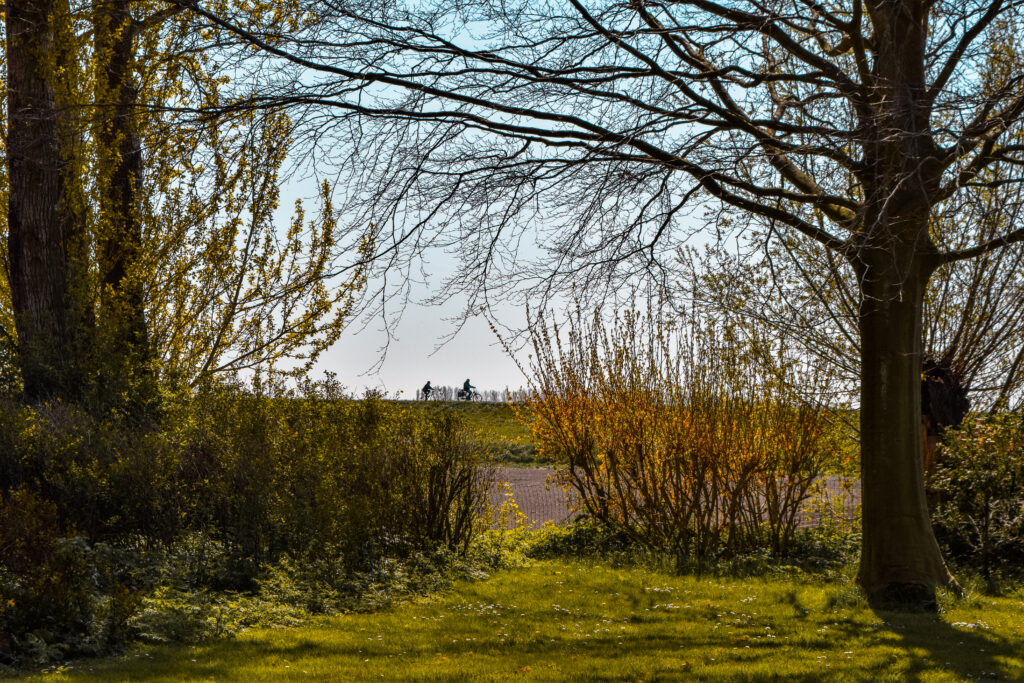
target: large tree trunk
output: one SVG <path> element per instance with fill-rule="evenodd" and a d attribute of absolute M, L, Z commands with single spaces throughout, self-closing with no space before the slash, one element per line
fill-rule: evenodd
<path fill-rule="evenodd" d="M 80 389 L 81 376 L 77 371 L 83 353 L 81 307 L 76 305 L 75 278 L 74 241 L 81 237 L 65 173 L 68 161 L 57 111 L 54 81 L 56 54 L 52 17 L 56 4 L 51 0 L 9 0 L 5 6 L 8 82 L 8 123 L 7 146 L 9 170 L 8 239 L 10 283 L 18 342 L 18 357 L 27 401 L 75 397 Z"/>
<path fill-rule="evenodd" d="M 140 207 L 139 198 L 142 179 L 142 154 L 136 119 L 138 91 L 133 77 L 134 59 L 134 33 L 128 0 L 109 0 L 94 5 L 94 39 L 96 51 L 101 58 L 95 97 L 98 104 L 95 129 L 99 147 L 101 222 L 98 244 L 99 268 L 102 288 L 100 306 L 106 351 L 105 364 L 112 381 L 119 376 L 136 385 L 132 387 L 117 386 L 124 382 L 108 381 L 111 396 L 126 396 L 133 400 L 139 398 L 135 390 L 148 384 L 150 351 L 143 290 L 136 268 L 142 246 Z"/>
<path fill-rule="evenodd" d="M 921 423 L 922 313 L 925 287 L 938 262 L 929 230 L 933 199 L 941 183 L 942 169 L 931 130 L 925 71 L 929 13 L 925 4 L 904 2 L 868 3 L 877 51 L 873 67 L 872 113 L 859 121 L 865 138 L 863 177 L 868 209 L 857 236 L 856 255 L 851 259 L 860 284 L 861 397 L 862 549 L 858 580 L 876 606 L 903 609 L 935 609 L 935 587 L 955 584 L 945 565 L 930 523 L 924 484 Z"/>
<path fill-rule="evenodd" d="M 895 239 L 885 248 L 869 253 L 868 265 L 861 268 L 862 292 L 859 321 L 862 348 L 861 401 L 862 550 L 858 580 L 874 604 L 880 607 L 934 609 L 936 586 L 956 585 L 945 564 L 931 526 L 926 500 L 921 452 L 921 327 L 923 294 L 931 268 L 921 264 L 911 243 L 903 250 Z"/>

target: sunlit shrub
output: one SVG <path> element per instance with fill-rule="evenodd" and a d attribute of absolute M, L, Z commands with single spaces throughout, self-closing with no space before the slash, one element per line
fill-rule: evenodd
<path fill-rule="evenodd" d="M 750 339 L 744 344 L 707 326 L 676 330 L 661 319 L 629 311 L 607 326 L 598 314 L 588 321 L 578 311 L 566 330 L 539 321 L 532 334 L 534 352 L 532 394 L 529 401 L 539 451 L 565 464 L 562 483 L 575 494 L 577 507 L 649 547 L 684 557 L 704 558 L 766 546 L 779 555 L 791 547 L 802 504 L 839 447 L 828 409 L 798 399 L 793 387 L 821 379 L 798 371 L 799 365 L 783 353 L 773 355 Z"/>
<path fill-rule="evenodd" d="M 1024 434 L 1024 419 L 1020 414 L 1004 413 L 998 415 L 965 419 L 957 429 L 948 430 L 940 448 L 938 470 L 934 482 L 937 498 L 932 517 L 938 538 L 945 546 L 950 556 L 963 563 L 980 568 L 991 589 L 995 587 L 995 571 L 1009 567 L 1020 567 L 1024 560 Z"/>
<path fill-rule="evenodd" d="M 527 550 L 527 556 L 535 558 L 564 558 L 611 557 L 635 555 L 637 550 L 647 550 L 637 546 L 634 540 L 617 527 L 611 527 L 592 518 L 584 516 L 576 519 L 567 525 L 546 527 L 535 533 Z"/>

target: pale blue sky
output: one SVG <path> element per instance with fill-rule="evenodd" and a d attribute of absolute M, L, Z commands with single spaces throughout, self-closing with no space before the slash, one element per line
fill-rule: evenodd
<path fill-rule="evenodd" d="M 455 338 L 436 348 L 457 326 L 456 322 L 445 320 L 459 313 L 459 306 L 438 307 L 410 304 L 395 327 L 389 349 L 381 362 L 382 346 L 389 342 L 380 319 L 372 320 L 361 329 L 355 324 L 346 330 L 337 344 L 321 357 L 317 369 L 337 373 L 338 380 L 350 390 L 360 392 L 365 388 L 380 388 L 401 398 L 415 398 L 415 392 L 429 379 L 435 386 L 460 385 L 468 376 L 479 389 L 516 389 L 526 385 L 526 379 L 509 356 L 501 347 L 483 316 L 469 319 Z M 501 317 L 506 324 L 521 324 L 525 315 L 510 307 Z M 525 351 L 519 355 L 525 363 Z"/>

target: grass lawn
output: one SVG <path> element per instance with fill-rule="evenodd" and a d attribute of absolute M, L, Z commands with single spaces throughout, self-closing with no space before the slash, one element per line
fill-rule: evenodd
<path fill-rule="evenodd" d="M 1024 680 L 1024 588 L 1013 597 L 946 599 L 942 616 L 875 614 L 848 585 L 835 586 L 787 577 L 745 579 L 681 576 L 582 562 L 549 561 L 498 573 L 486 581 L 458 583 L 452 592 L 380 613 L 326 618 L 303 628 L 248 632 L 232 640 L 195 647 L 147 647 L 123 658 L 75 662 L 61 673 L 28 679 L 192 681 L 389 680 L 773 680 L 889 680 L 893 681 Z"/>

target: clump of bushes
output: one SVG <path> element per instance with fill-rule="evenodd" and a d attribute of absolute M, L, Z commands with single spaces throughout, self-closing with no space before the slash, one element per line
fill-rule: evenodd
<path fill-rule="evenodd" d="M 175 633 L 218 633 L 227 612 L 198 597 L 209 591 L 241 595 L 250 615 L 295 615 L 268 607 L 278 597 L 309 611 L 341 609 L 350 595 L 385 582 L 380 572 L 426 574 L 464 555 L 481 527 L 490 482 L 480 464 L 482 449 L 470 439 L 456 413 L 413 413 L 371 394 L 358 401 L 341 397 L 336 387 L 309 383 L 298 391 L 258 382 L 254 388 L 221 385 L 163 404 L 162 414 L 149 424 L 127 423 L 115 414 L 96 416 L 75 406 L 0 404 L 0 664 L 24 663 L 79 653 L 112 651 L 140 634 Z"/>
<path fill-rule="evenodd" d="M 1024 563 L 1024 416 L 1016 413 L 1002 413 L 988 416 L 967 417 L 957 429 L 948 430 L 940 447 L 937 472 L 932 484 L 936 492 L 932 515 L 934 528 L 949 557 L 962 564 L 980 569 L 990 590 L 996 590 L 998 574 L 1019 569 Z"/>
<path fill-rule="evenodd" d="M 528 557 L 541 559 L 552 558 L 614 558 L 621 557 L 633 559 L 640 557 L 647 549 L 639 545 L 627 534 L 621 530 L 584 515 L 561 527 L 552 525 L 542 529 L 531 538 L 525 553 Z"/>
<path fill-rule="evenodd" d="M 792 550 L 802 505 L 839 451 L 838 433 L 828 408 L 798 400 L 791 387 L 816 383 L 786 352 L 771 354 L 755 340 L 739 341 L 708 326 L 677 330 L 656 317 L 630 312 L 605 325 L 599 314 L 587 321 L 578 312 L 566 330 L 539 324 L 533 329 L 534 381 L 528 405 L 535 420 L 535 438 L 540 452 L 565 464 L 561 482 L 574 494 L 578 508 L 650 549 L 671 553 L 682 561 L 745 554 L 764 547 L 780 557 Z"/>
<path fill-rule="evenodd" d="M 84 536 L 62 533 L 58 524 L 57 506 L 26 489 L 18 489 L 0 501 L 0 664 L 23 661 L 42 662 L 73 655 L 98 654 L 124 642 L 126 620 L 138 608 L 140 596 L 126 575 L 117 551 L 106 544 L 92 544 Z"/>

